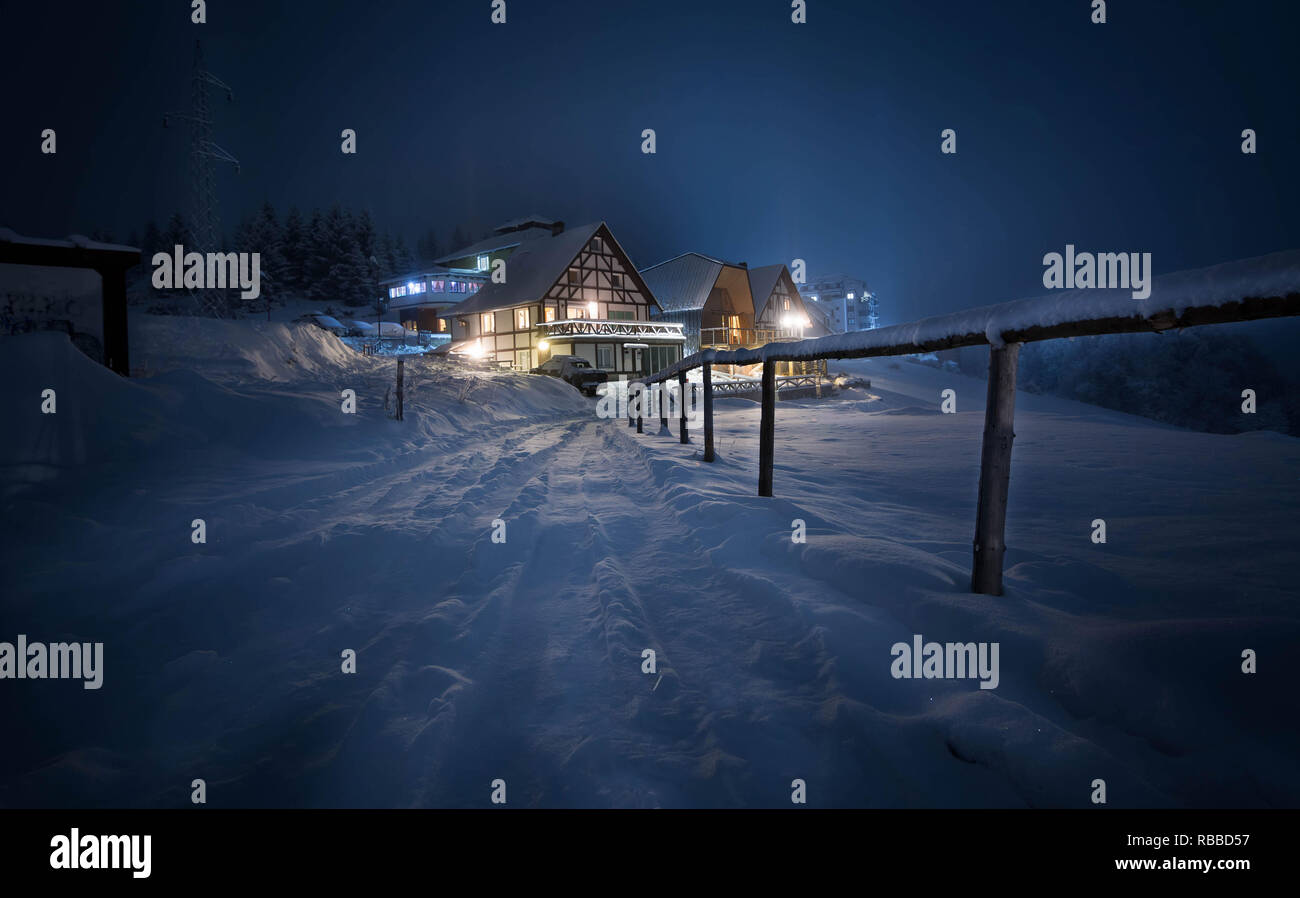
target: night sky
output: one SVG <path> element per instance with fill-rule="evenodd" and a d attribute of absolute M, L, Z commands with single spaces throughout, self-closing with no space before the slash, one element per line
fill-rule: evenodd
<path fill-rule="evenodd" d="M 206 25 L 191 25 L 189 0 L 162 2 L 4 3 L 1 225 L 39 237 L 108 230 L 119 240 L 188 206 L 186 126 L 161 127 L 163 112 L 188 109 L 193 41 L 202 37 L 209 68 L 234 88 L 234 104 L 217 94 L 215 140 L 241 160 L 242 170 L 217 169 L 223 230 L 258 204 L 370 208 L 379 227 L 414 239 L 434 226 L 445 247 L 454 226 L 480 231 L 531 211 L 576 224 L 603 219 L 642 268 L 689 249 L 756 265 L 805 258 L 812 273 L 841 271 L 862 277 L 879 293 L 885 323 L 1043 292 L 1041 255 L 1073 243 L 1086 250 L 1151 252 L 1157 273 L 1300 246 L 1300 57 L 1294 46 L 1300 15 L 1295 1 L 1112 0 L 1105 26 L 1090 23 L 1090 0 L 808 1 L 808 25 L 791 25 L 789 0 L 508 1 L 508 24 L 490 24 L 490 2 L 253 2 L 211 0 Z M 957 130 L 958 155 L 940 155 L 940 130 Z M 40 154 L 40 131 L 57 129 L 58 155 Z M 1259 155 L 1240 153 L 1242 128 L 1258 132 Z M 341 129 L 358 131 L 358 155 L 340 153 Z M 658 154 L 640 153 L 643 128 L 657 130 Z"/>

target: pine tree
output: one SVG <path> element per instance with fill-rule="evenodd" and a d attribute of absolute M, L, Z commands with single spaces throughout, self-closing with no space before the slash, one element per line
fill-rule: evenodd
<path fill-rule="evenodd" d="M 435 229 L 431 228 L 418 239 L 416 252 L 422 263 L 432 263 L 442 255 L 441 249 Z"/>
<path fill-rule="evenodd" d="M 145 228 L 140 244 L 142 262 L 147 265 L 151 264 L 154 254 L 160 251 L 164 251 L 163 241 L 163 235 L 154 220 L 150 219 Z"/>
<path fill-rule="evenodd" d="M 330 294 L 330 286 L 328 282 L 330 265 L 330 242 L 325 218 L 319 210 L 313 210 L 306 234 L 304 258 L 305 294 L 314 301 L 328 298 Z"/>
<path fill-rule="evenodd" d="M 282 302 L 285 294 L 284 281 L 286 268 L 283 249 L 283 234 L 273 206 L 268 201 L 263 203 L 253 222 L 254 245 L 249 251 L 260 252 L 261 291 L 262 296 L 250 302 L 258 309 L 266 308 L 267 303 L 277 299 Z"/>
<path fill-rule="evenodd" d="M 283 295 L 288 294 L 302 295 L 304 284 L 304 271 L 306 263 L 306 231 L 301 213 L 296 206 L 291 208 L 285 219 L 282 231 L 281 249 L 285 267 L 280 286 Z"/>
<path fill-rule="evenodd" d="M 176 212 L 171 216 L 162 235 L 162 244 L 159 250 L 170 253 L 174 252 L 174 248 L 179 245 L 187 250 L 191 242 L 190 231 L 187 223 L 180 213 Z M 163 292 L 174 301 L 186 292 L 181 285 L 181 277 L 179 272 L 174 272 L 174 287 Z"/>
<path fill-rule="evenodd" d="M 395 241 L 394 248 L 395 260 L 400 273 L 407 273 L 413 270 L 416 266 L 414 259 L 402 236 L 399 234 Z"/>
<path fill-rule="evenodd" d="M 380 241 L 377 256 L 381 266 L 388 276 L 404 273 L 399 271 L 400 266 L 396 253 L 396 247 L 391 234 L 384 233 Z"/>

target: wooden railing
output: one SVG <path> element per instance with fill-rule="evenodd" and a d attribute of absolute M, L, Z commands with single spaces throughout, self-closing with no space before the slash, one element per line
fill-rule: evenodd
<path fill-rule="evenodd" d="M 776 385 L 776 362 L 860 358 L 923 353 L 967 346 L 990 345 L 990 360 L 979 480 L 971 591 L 1001 596 L 1006 510 L 1012 445 L 1016 373 L 1022 343 L 1067 337 L 1136 332 L 1161 332 L 1177 328 L 1300 315 L 1300 249 L 1156 278 L 1146 299 L 1134 299 L 1130 290 L 1082 289 L 995 305 L 879 329 L 729 351 L 705 349 L 637 382 L 648 385 L 676 379 L 685 395 L 688 370 L 703 369 L 704 462 L 714 461 L 712 365 L 762 364 L 758 494 L 765 497 L 773 496 L 773 477 Z M 689 443 L 685 401 L 681 402 L 680 443 Z M 638 432 L 644 432 L 639 413 L 635 420 Z"/>
<path fill-rule="evenodd" d="M 774 342 L 788 342 L 803 339 L 802 331 L 788 329 L 721 328 L 701 328 L 700 345 L 704 348 L 732 346 L 755 347 Z"/>
<path fill-rule="evenodd" d="M 711 387 L 715 395 L 735 396 L 753 393 L 761 390 L 761 380 L 721 380 L 712 383 Z M 819 389 L 826 384 L 826 379 L 819 374 L 780 375 L 776 377 L 776 388 L 778 392 L 784 388 L 809 388 Z"/>

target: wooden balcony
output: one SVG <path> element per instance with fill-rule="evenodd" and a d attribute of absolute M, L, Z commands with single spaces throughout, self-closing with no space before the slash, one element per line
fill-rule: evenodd
<path fill-rule="evenodd" d="M 701 329 L 700 349 L 721 348 L 754 348 L 776 342 L 790 342 L 804 339 L 803 329 L 763 329 L 722 327 Z"/>

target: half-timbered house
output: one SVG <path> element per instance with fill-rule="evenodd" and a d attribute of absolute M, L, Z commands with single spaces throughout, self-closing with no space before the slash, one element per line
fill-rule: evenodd
<path fill-rule="evenodd" d="M 555 355 L 575 355 L 610 373 L 611 379 L 652 373 L 682 358 L 682 325 L 651 319 L 659 309 L 654 295 L 604 222 L 565 230 L 563 223 L 540 220 L 533 217 L 501 226 L 496 236 L 437 260 L 454 265 L 482 255 L 488 281 L 476 294 L 444 312 L 452 338 L 451 349 L 519 370 L 529 370 Z"/>

